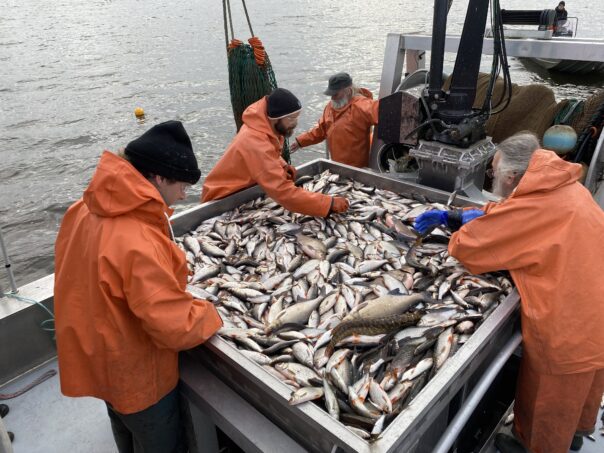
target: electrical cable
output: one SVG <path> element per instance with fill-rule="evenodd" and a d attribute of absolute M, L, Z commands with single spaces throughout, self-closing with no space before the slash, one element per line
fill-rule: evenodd
<path fill-rule="evenodd" d="M 493 38 L 493 58 L 489 83 L 485 95 L 485 99 L 481 111 L 484 113 L 491 111 L 492 103 L 492 97 L 494 85 L 499 73 L 499 57 L 500 47 L 497 33 L 495 31 L 495 18 L 493 13 L 495 0 L 491 0 L 491 16 L 490 14 L 491 27 Z"/>
<path fill-rule="evenodd" d="M 450 126 L 440 119 L 436 118 L 437 119 L 431 119 L 424 122 L 409 132 L 404 138 L 405 139 L 409 138 L 409 137 L 422 128 L 430 124 L 437 123 L 439 123 L 442 127 L 446 129 L 450 129 Z"/>
<path fill-rule="evenodd" d="M 508 107 L 511 101 L 512 95 L 512 85 L 507 56 L 502 15 L 500 7 L 499 0 L 494 0 L 494 5 L 493 9 L 496 18 L 496 22 L 495 26 L 499 37 L 501 47 L 500 64 L 503 71 L 504 87 L 500 100 L 493 108 L 493 110 L 498 108 L 504 98 L 507 98 L 504 106 L 490 113 L 492 115 L 500 113 Z"/>

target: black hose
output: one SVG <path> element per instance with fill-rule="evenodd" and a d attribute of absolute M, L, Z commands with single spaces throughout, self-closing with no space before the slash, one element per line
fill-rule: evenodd
<path fill-rule="evenodd" d="M 409 138 L 409 137 L 422 128 L 430 124 L 437 123 L 437 122 L 441 124 L 444 128 L 449 128 L 449 126 L 440 119 L 434 118 L 436 119 L 432 119 L 428 120 L 416 127 L 407 134 L 404 138 L 405 139 Z"/>
<path fill-rule="evenodd" d="M 500 64 L 503 71 L 504 83 L 504 88 L 498 102 L 492 109 L 491 114 L 498 114 L 505 110 L 510 104 L 512 96 L 512 87 L 511 76 L 509 70 L 509 66 L 507 58 L 507 52 L 505 42 L 503 23 L 502 15 L 499 3 L 499 0 L 494 0 L 494 6 L 496 18 L 496 28 L 501 43 Z M 504 98 L 506 98 L 505 105 L 497 110 L 494 110 L 502 103 Z"/>
<path fill-rule="evenodd" d="M 592 143 L 593 139 L 596 139 L 599 133 L 594 137 L 592 134 L 592 128 L 599 130 L 599 126 L 601 126 L 604 120 L 604 101 L 597 110 L 593 114 L 587 127 L 584 129 L 579 137 L 578 142 L 577 150 L 574 157 L 573 162 L 577 163 L 580 162 L 584 162 L 583 157 L 588 144 Z"/>

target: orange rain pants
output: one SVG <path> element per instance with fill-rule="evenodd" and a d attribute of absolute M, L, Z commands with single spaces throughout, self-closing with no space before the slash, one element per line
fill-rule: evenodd
<path fill-rule="evenodd" d="M 518 380 L 516 399 L 514 407 L 514 426 L 516 437 L 533 453 L 564 453 L 568 452 L 573 436 L 576 432 L 584 435 L 593 433 L 596 424 L 600 401 L 604 391 L 604 369 L 582 373 L 559 375 L 541 374 L 532 369 L 525 359 L 523 359 Z"/>

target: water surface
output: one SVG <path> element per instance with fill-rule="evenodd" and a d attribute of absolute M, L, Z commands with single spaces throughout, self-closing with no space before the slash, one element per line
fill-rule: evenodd
<path fill-rule="evenodd" d="M 159 0 L 54 0 L 3 0 L 0 6 L 0 221 L 19 285 L 30 282 L 53 271 L 53 245 L 63 213 L 81 195 L 92 174 L 103 149 L 119 149 L 155 123 L 171 119 L 181 120 L 190 134 L 204 177 L 232 139 L 235 129 L 229 98 L 221 1 L 217 0 L 184 0 L 178 3 Z M 279 84 L 298 94 L 305 108 L 300 123 L 301 131 L 314 125 L 327 99 L 321 94 L 331 73 L 347 70 L 358 84 L 370 88 L 377 96 L 387 32 L 431 32 L 432 2 L 428 0 L 294 0 L 260 0 L 247 2 L 254 30 L 267 47 Z M 558 98 L 585 97 L 604 84 L 600 79 L 581 81 L 528 72 L 518 60 L 510 60 L 514 83 L 545 82 L 553 88 Z M 601 37 L 604 12 L 591 1 L 567 1 L 570 16 L 578 16 L 580 37 Z M 449 19 L 449 34 L 460 33 L 467 1 L 455 0 Z M 236 37 L 246 39 L 250 36 L 239 1 L 232 2 Z M 534 0 L 501 0 L 502 8 L 519 9 L 554 7 Z M 318 145 L 293 157 L 297 164 L 317 157 L 324 147 Z M 146 122 L 137 121 L 132 112 L 137 105 L 146 109 Z M 177 210 L 197 203 L 201 184 L 196 190 Z M 4 273 L 0 271 L 0 287 L 7 288 Z"/>

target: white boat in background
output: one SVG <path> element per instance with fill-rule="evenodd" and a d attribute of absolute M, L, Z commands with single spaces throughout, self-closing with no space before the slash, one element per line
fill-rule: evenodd
<path fill-rule="evenodd" d="M 540 66 L 550 71 L 584 75 L 601 72 L 604 73 L 604 62 L 569 60 L 565 59 L 543 58 L 532 58 L 531 60 Z M 576 35 L 578 27 L 578 18 L 569 16 L 566 20 L 558 21 L 553 30 L 552 38 L 576 40 Z"/>
<path fill-rule="evenodd" d="M 555 21 L 555 10 L 502 10 L 504 22 L 507 26 L 504 30 L 506 40 L 523 39 L 546 40 L 554 42 L 584 42 L 592 44 L 599 42 L 604 46 L 604 40 L 590 38 L 586 39 L 577 38 L 577 34 L 579 21 L 577 17 L 569 17 L 564 20 Z M 582 75 L 604 73 L 604 62 L 598 61 L 555 58 L 540 56 L 519 58 L 525 65 L 528 70 L 535 70 L 531 63 L 535 64 L 544 69 L 555 72 Z M 492 37 L 491 30 L 487 29 L 485 36 Z M 526 28 L 526 26 L 535 27 L 538 28 Z"/>
<path fill-rule="evenodd" d="M 595 39 L 582 40 L 577 37 L 578 26 L 579 22 L 577 17 L 568 17 L 563 20 L 555 21 L 555 10 L 529 11 L 504 11 L 504 22 L 509 25 L 529 25 L 538 26 L 537 30 L 530 30 L 518 28 L 505 28 L 506 39 L 525 38 L 544 40 L 582 42 L 594 43 Z M 584 60 L 538 57 L 520 58 L 523 63 L 532 62 L 549 71 L 582 75 L 604 72 L 604 62 Z M 530 65 L 524 65 L 530 70 Z"/>
<path fill-rule="evenodd" d="M 581 75 L 596 73 L 604 73 L 604 63 L 585 61 L 559 60 L 558 59 L 535 58 L 531 60 L 546 70 Z"/>

